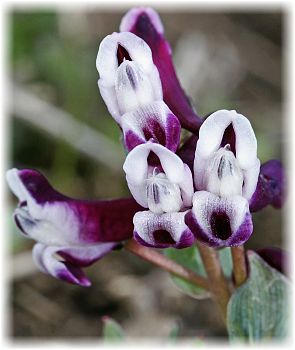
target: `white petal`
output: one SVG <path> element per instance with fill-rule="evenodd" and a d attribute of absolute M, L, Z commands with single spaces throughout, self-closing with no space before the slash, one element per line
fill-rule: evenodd
<path fill-rule="evenodd" d="M 225 147 L 222 147 L 213 155 L 208 163 L 207 168 L 205 174 L 206 182 L 206 190 L 214 194 L 222 197 L 236 195 L 242 195 L 243 175 L 238 162 L 233 153 Z"/>
<path fill-rule="evenodd" d="M 153 88 L 149 79 L 149 75 L 145 74 L 141 69 L 137 62 L 131 61 L 124 61 L 119 67 L 117 71 L 115 85 L 115 89 L 116 93 L 121 115 L 125 113 L 130 112 L 146 105 L 154 101 L 155 99 Z"/>
<path fill-rule="evenodd" d="M 247 199 L 249 201 L 251 198 L 256 189 L 260 170 L 260 162 L 257 158 L 256 161 L 255 165 L 248 169 L 243 171 L 244 178 L 243 193 L 243 197 Z"/>
<path fill-rule="evenodd" d="M 154 96 L 154 100 L 156 101 L 160 101 L 163 100 L 163 92 L 162 85 L 158 69 L 157 68 L 154 64 L 150 74 L 149 75 L 150 82 L 152 86 Z"/>
<path fill-rule="evenodd" d="M 202 158 L 207 158 L 211 156 L 219 147 L 221 143 L 224 133 L 225 129 L 229 126 L 232 121 L 233 117 L 233 111 L 223 110 L 219 110 L 210 115 L 203 123 L 200 128 L 199 133 L 199 139 L 197 143 L 196 150 Z"/>
<path fill-rule="evenodd" d="M 79 242 L 78 231 L 80 227 L 74 212 L 68 207 L 67 203 L 61 202 L 38 204 L 34 198 L 27 189 L 19 176 L 19 171 L 16 169 L 12 169 L 7 172 L 7 181 L 14 194 L 19 198 L 20 202 L 27 201 L 27 206 L 18 208 L 15 210 L 15 214 L 20 222 L 24 230 L 29 236 L 29 237 L 46 245 L 62 245 Z"/>
<path fill-rule="evenodd" d="M 206 169 L 207 169 L 210 158 L 209 159 L 205 158 L 202 157 L 196 149 L 194 163 L 194 177 L 195 185 L 197 190 L 206 190 L 206 175 L 205 177 Z"/>
<path fill-rule="evenodd" d="M 135 184 L 139 184 L 143 182 L 147 178 L 148 174 L 148 165 L 147 160 L 150 150 L 149 143 L 143 144 L 136 147 L 128 154 L 123 165 L 123 169 L 126 173 L 127 181 L 130 181 Z"/>
<path fill-rule="evenodd" d="M 100 92 L 101 95 L 107 107 L 109 112 L 116 121 L 116 122 L 120 124 L 121 119 L 121 115 L 118 104 L 116 92 L 114 86 L 106 86 L 104 85 L 102 79 L 98 80 L 98 85 Z"/>
<path fill-rule="evenodd" d="M 100 44 L 96 60 L 96 67 L 100 76 L 100 78 L 103 82 L 105 86 L 113 86 L 115 82 L 115 73 L 118 67 L 117 53 L 119 34 L 115 32 L 109 35 L 104 38 Z"/>
<path fill-rule="evenodd" d="M 27 199 L 27 191 L 23 185 L 18 175 L 18 169 L 14 168 L 13 169 L 9 169 L 6 173 L 6 179 L 9 186 L 11 190 L 18 198 L 21 203 Z"/>
<path fill-rule="evenodd" d="M 173 183 L 179 184 L 183 181 L 184 173 L 184 165 L 181 159 L 174 153 L 170 151 L 162 145 L 154 143 L 149 142 L 144 144 L 136 146 L 127 156 L 123 168 L 125 172 L 129 179 L 132 179 L 132 182 L 139 183 L 148 177 L 147 176 L 148 164 L 147 160 L 148 156 L 151 151 L 155 153 L 159 158 L 164 171 L 168 179 Z"/>
<path fill-rule="evenodd" d="M 127 155 L 123 168 L 126 174 L 126 179 L 130 190 L 136 201 L 141 205 L 145 207 L 148 207 L 146 190 L 147 182 L 146 182 L 149 177 L 149 173 L 148 156 L 151 151 L 157 155 L 159 159 L 164 172 L 167 178 L 172 184 L 177 184 L 180 188 L 182 197 L 185 202 L 185 206 L 190 205 L 191 198 L 193 193 L 193 185 L 191 172 L 189 170 L 178 156 L 163 146 L 155 143 L 148 142 L 137 146 Z"/>
<path fill-rule="evenodd" d="M 33 262 L 34 262 L 38 269 L 42 272 L 47 274 L 48 273 L 46 268 L 43 263 L 42 258 L 46 245 L 40 243 L 36 243 L 33 248 L 32 253 Z"/>
<path fill-rule="evenodd" d="M 118 67 L 117 54 L 117 49 L 119 44 L 126 49 L 131 59 L 141 65 L 141 68 L 148 74 L 152 71 L 153 67 L 152 53 L 149 47 L 144 40 L 129 32 L 123 32 L 121 33 L 114 33 L 104 38 L 100 45 L 96 61 L 96 66 L 101 78 L 104 82 L 105 86 L 111 86 L 115 84 L 115 73 Z"/>
<path fill-rule="evenodd" d="M 148 207 L 151 211 L 155 213 L 172 212 L 177 212 L 181 209 L 183 204 L 180 190 L 179 185 L 170 182 L 164 173 L 156 171 L 147 179 L 146 184 L 146 191 L 147 195 Z"/>
<path fill-rule="evenodd" d="M 192 175 L 191 171 L 187 164 L 184 164 L 185 173 L 183 181 L 180 183 L 180 187 L 182 195 L 183 203 L 185 207 L 190 207 L 192 204 L 192 199 L 194 192 Z"/>
<path fill-rule="evenodd" d="M 251 124 L 247 118 L 240 114 L 236 114 L 235 118 L 233 120 L 233 127 L 235 132 L 236 140 L 236 157 L 242 169 L 247 169 L 251 167 L 256 163 L 257 157 L 257 141 L 253 130 Z"/>
<path fill-rule="evenodd" d="M 35 200 L 28 191 L 21 180 L 19 176 L 19 170 L 15 168 L 8 170 L 6 174 L 6 179 L 10 188 L 14 194 L 18 197 L 19 201 L 22 202 L 26 201 L 30 212 L 33 217 L 38 219 L 42 217 L 42 211 L 40 207 L 36 202 Z"/>

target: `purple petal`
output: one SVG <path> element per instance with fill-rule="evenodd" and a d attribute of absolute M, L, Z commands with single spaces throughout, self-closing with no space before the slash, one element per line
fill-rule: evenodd
<path fill-rule="evenodd" d="M 201 118 L 195 113 L 177 78 L 172 61 L 171 48 L 169 44 L 165 39 L 163 32 L 163 27 L 160 19 L 157 13 L 151 8 L 140 7 L 130 10 L 123 18 L 120 27 L 120 32 L 131 32 L 142 38 L 149 46 L 152 51 L 154 64 L 156 65 L 159 71 L 163 89 L 164 100 L 172 111 L 179 119 L 181 126 L 193 132 L 198 132 L 200 126 L 202 122 Z"/>
<path fill-rule="evenodd" d="M 186 140 L 177 152 L 177 154 L 182 160 L 185 164 L 187 164 L 191 171 L 192 173 L 193 171 L 193 170 L 195 155 L 196 145 L 198 140 L 198 136 L 196 135 L 192 135 Z"/>
<path fill-rule="evenodd" d="M 286 179 L 284 170 L 280 161 L 276 160 L 269 160 L 269 161 L 261 165 L 260 172 L 258 179 L 257 187 L 250 201 L 250 208 L 251 212 L 255 212 L 265 207 L 269 204 L 276 208 L 281 208 L 284 202 L 285 196 Z"/>
<path fill-rule="evenodd" d="M 266 247 L 259 249 L 255 250 L 260 256 L 263 260 L 264 260 L 272 267 L 276 269 L 280 272 L 286 275 L 288 275 L 290 271 L 289 270 L 290 257 L 288 252 L 287 251 L 280 248 L 274 247 Z"/>
<path fill-rule="evenodd" d="M 81 269 L 83 267 L 89 266 L 111 251 L 118 243 L 102 243 L 89 246 L 76 247 L 78 246 L 70 247 L 48 246 L 38 243 L 33 247 L 33 259 L 39 270 L 54 277 L 73 284 L 84 286 L 91 286 L 90 282 Z"/>
<path fill-rule="evenodd" d="M 22 170 L 13 169 L 7 172 L 7 180 L 11 189 L 20 201 L 20 205 L 15 211 L 15 220 L 18 226 L 26 234 L 31 238 L 46 245 L 62 246 L 103 242 L 118 242 L 132 237 L 133 227 L 132 220 L 135 213 L 142 209 L 133 199 L 122 199 L 102 201 L 87 201 L 71 199 L 59 193 L 53 188 L 42 174 L 37 171 L 28 169 Z"/>
<path fill-rule="evenodd" d="M 175 115 L 172 113 L 163 101 L 158 101 L 139 108 L 132 112 L 126 114 L 122 116 L 121 123 L 124 135 L 124 140 L 127 150 L 130 151 L 135 147 L 148 141 L 149 141 L 161 144 L 172 151 L 175 152 L 179 144 L 181 127 L 179 122 Z"/>
<path fill-rule="evenodd" d="M 193 233 L 197 239 L 212 247 L 218 247 L 237 246 L 246 242 L 252 234 L 253 228 L 252 220 L 247 201 L 242 196 L 235 196 L 224 198 L 219 197 L 204 191 L 199 191 L 195 193 L 193 200 L 193 208 L 185 215 L 185 223 Z"/>
<path fill-rule="evenodd" d="M 134 238 L 141 244 L 149 247 L 160 248 L 166 248 L 170 247 L 179 248 L 183 248 L 191 246 L 195 239 L 192 233 L 184 223 L 184 217 L 186 212 L 156 214 L 150 211 L 144 211 L 142 212 L 138 212 L 134 217 Z"/>
<path fill-rule="evenodd" d="M 62 248 L 51 246 L 49 247 L 37 242 L 33 249 L 33 259 L 37 266 L 41 271 L 50 275 L 56 278 L 60 279 L 69 283 L 87 287 L 91 285 L 91 283 L 79 267 L 66 261 L 58 260 L 57 252 Z"/>

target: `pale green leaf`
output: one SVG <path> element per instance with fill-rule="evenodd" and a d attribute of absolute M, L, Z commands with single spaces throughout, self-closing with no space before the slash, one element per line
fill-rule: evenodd
<path fill-rule="evenodd" d="M 122 341 L 124 338 L 124 332 L 121 326 L 114 320 L 109 317 L 104 316 L 102 320 L 103 322 L 102 336 L 104 340 L 108 342 L 111 341 Z"/>
<path fill-rule="evenodd" d="M 288 304 L 288 299 L 290 282 L 286 277 L 276 270 L 272 268 L 258 255 L 251 250 L 248 254 L 250 272 L 248 280 L 233 294 L 228 305 L 228 331 L 231 340 L 241 340 L 251 342 L 258 342 L 264 340 L 279 339 L 284 338 L 287 334 L 288 318 L 288 309 L 291 307 Z"/>

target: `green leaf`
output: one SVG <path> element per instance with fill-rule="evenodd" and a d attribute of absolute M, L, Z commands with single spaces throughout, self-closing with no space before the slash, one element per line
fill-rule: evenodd
<path fill-rule="evenodd" d="M 258 255 L 251 250 L 248 254 L 250 273 L 247 282 L 237 289 L 230 299 L 228 306 L 228 320 L 227 324 L 230 340 L 241 340 L 251 342 L 257 342 L 264 340 L 277 338 L 278 339 L 284 338 L 287 334 L 288 318 L 288 296 L 290 284 L 289 280 L 279 272 L 271 267 Z"/>
<path fill-rule="evenodd" d="M 206 277 L 206 273 L 197 246 L 193 246 L 183 249 L 179 249 L 169 248 L 164 250 L 164 254 L 171 259 L 175 261 L 185 267 L 190 269 L 196 273 L 202 276 Z M 173 281 L 182 291 L 191 296 L 196 298 L 201 299 L 209 297 L 209 292 L 200 287 L 197 286 L 181 278 L 175 276 L 171 274 L 171 277 Z"/>
<path fill-rule="evenodd" d="M 104 316 L 102 319 L 103 323 L 102 336 L 104 340 L 108 342 L 111 341 L 122 341 L 124 338 L 124 332 L 121 326 L 114 320 L 107 316 Z"/>
<path fill-rule="evenodd" d="M 183 249 L 179 249 L 169 248 L 164 250 L 164 254 L 171 259 L 175 261 L 185 267 L 204 277 L 208 277 L 207 276 L 197 245 L 196 247 L 195 245 L 188 248 Z M 191 296 L 198 299 L 202 299 L 210 297 L 210 293 L 202 288 L 195 285 L 181 278 L 171 275 L 173 281 L 182 291 Z M 232 261 L 230 248 L 224 248 L 218 250 L 221 265 L 223 270 L 226 277 L 230 278 L 232 273 Z"/>

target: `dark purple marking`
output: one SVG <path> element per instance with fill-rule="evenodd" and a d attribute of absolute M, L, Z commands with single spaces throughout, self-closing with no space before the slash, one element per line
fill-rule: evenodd
<path fill-rule="evenodd" d="M 135 91 L 137 87 L 137 83 L 135 75 L 133 69 L 128 64 L 126 67 L 126 73 L 132 88 L 133 88 Z"/>
<path fill-rule="evenodd" d="M 219 248 L 223 247 L 236 246 L 240 245 L 246 242 L 250 237 L 253 231 L 253 227 L 252 218 L 250 212 L 246 213 L 245 217 L 242 223 L 236 232 L 232 232 L 230 236 L 226 239 L 222 239 L 219 233 L 217 237 L 208 230 L 205 231 L 199 224 L 191 209 L 185 216 L 185 222 L 188 227 L 192 232 L 197 240 L 201 241 L 209 246 Z M 226 223 L 223 229 L 223 234 L 225 238 L 228 234 L 229 228 Z M 216 223 L 219 227 L 224 224 L 224 220 L 222 220 L 222 223 Z"/>
<path fill-rule="evenodd" d="M 221 143 L 221 147 L 225 147 L 228 143 L 230 145 L 230 149 L 234 154 L 236 157 L 236 138 L 234 129 L 232 123 L 225 129 L 223 136 L 223 138 Z"/>
<path fill-rule="evenodd" d="M 230 220 L 228 216 L 225 212 L 214 212 L 211 214 L 210 221 L 211 230 L 216 237 L 222 240 L 226 240 L 230 237 L 232 233 L 231 231 Z"/>
<path fill-rule="evenodd" d="M 128 52 L 123 46 L 119 44 L 117 50 L 117 56 L 118 66 L 120 66 L 120 64 L 125 60 L 123 59 L 127 60 L 132 61 L 132 60 Z"/>
<path fill-rule="evenodd" d="M 172 237 L 168 231 L 164 230 L 156 230 L 155 232 L 154 230 L 153 236 L 156 243 L 156 245 L 166 244 L 169 245 L 173 245 L 176 243 L 174 239 Z"/>

